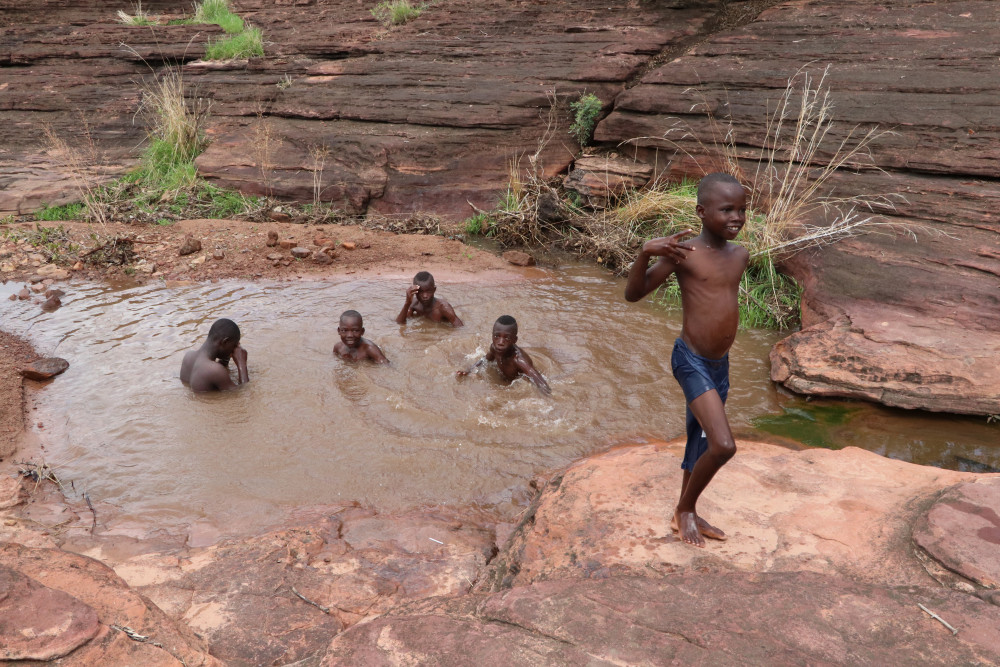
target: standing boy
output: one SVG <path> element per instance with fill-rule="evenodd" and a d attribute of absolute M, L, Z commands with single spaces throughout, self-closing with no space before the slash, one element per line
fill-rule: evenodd
<path fill-rule="evenodd" d="M 695 232 L 686 230 L 670 236 L 646 241 L 629 272 L 624 298 L 631 302 L 639 300 L 661 285 L 672 274 L 676 274 L 681 289 L 683 316 L 681 336 L 676 340 L 671 359 L 672 372 L 685 393 L 687 435 L 681 493 L 672 524 L 685 542 L 701 547 L 705 545 L 703 536 L 724 541 L 726 535 L 696 514 L 696 502 L 715 474 L 737 451 L 724 408 L 729 388 L 728 371 L 728 352 L 735 338 L 739 322 L 738 288 L 749 259 L 747 249 L 732 243 L 745 223 L 746 201 L 745 191 L 738 181 L 728 174 L 714 173 L 704 177 L 699 184 L 696 211 L 702 223 L 702 232 L 688 243 L 681 240 Z M 652 266 L 648 266 L 651 257 L 659 258 Z"/>
<path fill-rule="evenodd" d="M 405 304 L 396 319 L 397 324 L 405 324 L 408 317 L 414 317 L 423 316 L 435 322 L 449 322 L 454 328 L 463 326 L 462 320 L 458 317 L 449 303 L 443 299 L 435 297 L 436 287 L 433 276 L 428 271 L 421 271 L 414 277 L 412 285 L 407 288 Z"/>
<path fill-rule="evenodd" d="M 218 319 L 211 327 L 205 342 L 199 349 L 185 354 L 180 371 L 180 379 L 195 392 L 219 391 L 233 389 L 248 382 L 247 353 L 240 345 L 241 333 L 236 323 L 228 319 Z M 234 359 L 238 373 L 238 380 L 235 384 L 231 379 L 228 367 L 230 359 Z"/>
<path fill-rule="evenodd" d="M 542 375 L 534 368 L 532 360 L 526 352 L 516 345 L 518 328 L 515 318 L 507 314 L 497 319 L 493 327 L 491 345 L 488 353 L 469 369 L 457 371 L 457 376 L 462 377 L 490 362 L 495 362 L 501 374 L 509 383 L 523 373 L 542 392 L 547 395 L 551 394 L 551 389 Z"/>
<path fill-rule="evenodd" d="M 334 354 L 347 361 L 357 361 L 369 359 L 377 363 L 389 363 L 387 359 L 379 347 L 373 342 L 363 337 L 365 330 L 361 314 L 354 310 L 348 310 L 341 315 L 337 331 L 342 340 L 334 345 Z"/>

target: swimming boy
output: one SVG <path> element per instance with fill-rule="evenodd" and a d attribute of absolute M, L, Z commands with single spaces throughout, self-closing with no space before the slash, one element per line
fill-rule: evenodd
<path fill-rule="evenodd" d="M 681 289 L 683 316 L 681 336 L 676 340 L 671 359 L 672 372 L 685 393 L 687 438 L 680 498 L 671 524 L 685 542 L 701 547 L 706 545 L 702 536 L 724 540 L 726 535 L 696 514 L 696 502 L 715 474 L 737 451 L 724 408 L 729 388 L 728 371 L 728 352 L 734 340 L 739 323 L 738 288 L 749 259 L 748 250 L 732 242 L 745 224 L 746 194 L 740 183 L 729 174 L 713 173 L 704 177 L 699 184 L 696 211 L 702 223 L 702 232 L 688 243 L 681 240 L 694 233 L 690 229 L 665 237 L 650 240 L 643 245 L 629 273 L 624 297 L 631 302 L 638 301 L 662 284 L 672 274 L 676 274 Z M 653 257 L 659 258 L 651 267 L 648 261 Z"/>
<path fill-rule="evenodd" d="M 436 287 L 433 276 L 428 271 L 420 271 L 413 279 L 413 284 L 406 289 L 406 299 L 403 307 L 396 319 L 397 324 L 405 324 L 408 317 L 414 317 L 423 316 L 435 322 L 449 322 L 454 328 L 463 326 L 462 320 L 458 317 L 449 303 L 443 299 L 435 297 Z"/>
<path fill-rule="evenodd" d="M 502 376 L 508 381 L 512 381 L 522 374 L 532 382 L 546 395 L 551 394 L 551 389 L 542 375 L 534 368 L 532 360 L 526 352 L 516 345 L 518 328 L 516 321 L 512 316 L 504 315 L 497 319 L 493 327 L 491 345 L 487 354 L 469 369 L 457 371 L 457 376 L 462 377 L 490 362 L 495 362 Z"/>
<path fill-rule="evenodd" d="M 183 359 L 179 378 L 196 392 L 207 392 L 233 389 L 248 382 L 247 359 L 247 352 L 240 344 L 241 334 L 238 326 L 231 319 L 219 319 L 211 326 L 205 343 L 197 350 L 186 353 Z M 237 368 L 238 378 L 235 384 L 231 378 L 228 366 L 230 359 L 234 360 Z"/>
<path fill-rule="evenodd" d="M 373 342 L 363 337 L 365 330 L 361 314 L 354 310 L 348 310 L 341 315 L 337 331 L 341 339 L 335 346 L 333 352 L 342 359 L 350 361 L 358 361 L 369 359 L 377 363 L 389 363 L 387 359 L 379 347 Z"/>

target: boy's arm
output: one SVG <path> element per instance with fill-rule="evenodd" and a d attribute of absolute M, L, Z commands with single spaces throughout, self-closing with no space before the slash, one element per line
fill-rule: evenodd
<path fill-rule="evenodd" d="M 530 379 L 543 394 L 551 395 L 551 389 L 545 379 L 534 367 L 529 355 L 525 352 L 520 350 L 515 357 L 515 364 L 520 372 Z"/>
<path fill-rule="evenodd" d="M 406 291 L 406 299 L 403 307 L 396 319 L 397 324 L 405 324 L 414 298 L 420 286 L 415 285 L 410 285 Z"/>
<path fill-rule="evenodd" d="M 242 385 L 248 382 L 247 353 L 245 349 L 241 346 L 237 346 L 234 350 L 232 357 L 236 365 L 238 373 L 238 384 Z"/>
<path fill-rule="evenodd" d="M 475 364 L 466 369 L 457 371 L 456 375 L 460 377 L 466 376 L 472 372 L 480 368 L 485 364 L 487 360 L 486 355 L 478 360 Z"/>
<path fill-rule="evenodd" d="M 460 327 L 464 326 L 463 321 L 458 317 L 453 308 L 449 303 L 445 302 L 442 305 L 442 313 L 445 319 L 454 327 Z"/>
<path fill-rule="evenodd" d="M 386 364 L 390 362 L 379 347 L 374 343 L 368 341 L 366 344 L 366 352 L 369 358 L 380 364 Z"/>
<path fill-rule="evenodd" d="M 680 241 L 685 237 L 694 233 L 689 229 L 670 236 L 653 239 L 644 243 L 629 272 L 625 293 L 626 300 L 632 302 L 640 300 L 662 284 L 686 257 L 686 252 L 695 250 L 692 245 Z M 661 258 L 650 267 L 649 263 L 651 257 Z"/>

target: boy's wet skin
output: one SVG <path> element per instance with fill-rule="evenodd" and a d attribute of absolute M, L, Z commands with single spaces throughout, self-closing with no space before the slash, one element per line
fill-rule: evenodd
<path fill-rule="evenodd" d="M 517 324 L 513 317 L 507 316 L 501 316 L 495 323 L 492 332 L 491 346 L 487 354 L 469 369 L 457 371 L 457 376 L 462 377 L 490 362 L 495 362 L 502 376 L 508 381 L 512 381 L 522 374 L 526 376 L 540 391 L 547 395 L 551 394 L 551 390 L 545 379 L 535 368 L 529 354 L 517 346 Z"/>
<path fill-rule="evenodd" d="M 406 299 L 402 309 L 396 319 L 397 324 L 405 324 L 408 317 L 424 317 L 435 322 L 447 322 L 456 328 L 464 325 L 450 304 L 443 299 L 435 297 L 436 287 L 433 276 L 424 270 L 414 276 L 413 283 L 406 289 Z"/>
<path fill-rule="evenodd" d="M 341 315 L 337 331 L 342 340 L 335 345 L 333 353 L 344 360 L 353 361 L 359 361 L 369 359 L 377 363 L 389 363 L 387 359 L 379 347 L 373 342 L 363 337 L 365 330 L 362 317 L 357 311 L 349 310 Z"/>
<path fill-rule="evenodd" d="M 726 540 L 726 534 L 697 515 L 696 502 L 715 474 L 737 451 L 724 409 L 725 394 L 728 390 L 728 351 L 734 341 L 739 322 L 738 291 L 740 281 L 750 256 L 744 247 L 729 242 L 735 239 L 745 223 L 746 199 L 744 188 L 734 179 L 726 174 L 713 174 L 706 177 L 699 186 L 697 213 L 702 222 L 702 231 L 695 239 L 683 241 L 694 232 L 686 230 L 670 236 L 651 240 L 645 243 L 630 271 L 625 293 L 627 301 L 637 301 L 658 287 L 672 274 L 676 274 L 682 293 L 683 321 L 681 335 L 688 359 L 692 356 L 708 364 L 727 364 L 723 395 L 717 388 L 709 388 L 688 401 L 688 407 L 707 442 L 707 448 L 683 474 L 680 498 L 671 524 L 685 542 L 704 547 L 704 537 Z M 692 446 L 691 429 L 685 454 L 685 466 Z M 652 266 L 648 266 L 651 257 L 659 258 Z M 681 365 L 688 363 L 682 350 Z"/>
<path fill-rule="evenodd" d="M 186 353 L 182 361 L 180 376 L 182 382 L 189 385 L 194 392 L 223 391 L 233 389 L 248 382 L 247 353 L 240 345 L 240 330 L 233 321 L 226 319 L 219 319 L 212 325 L 205 343 L 197 350 Z M 231 358 L 236 363 L 238 382 L 232 382 L 228 367 Z"/>

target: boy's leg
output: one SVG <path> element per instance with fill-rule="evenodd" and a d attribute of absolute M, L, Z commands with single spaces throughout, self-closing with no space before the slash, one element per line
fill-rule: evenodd
<path fill-rule="evenodd" d="M 708 440 L 708 449 L 697 461 L 690 475 L 683 484 L 683 492 L 677 507 L 675 517 L 681 536 L 684 541 L 697 546 L 704 546 L 704 540 L 700 534 L 696 512 L 696 503 L 701 494 L 719 469 L 735 454 L 736 446 L 725 414 L 723 400 L 716 390 L 711 390 L 695 398 L 690 404 L 690 409 L 704 430 Z"/>

